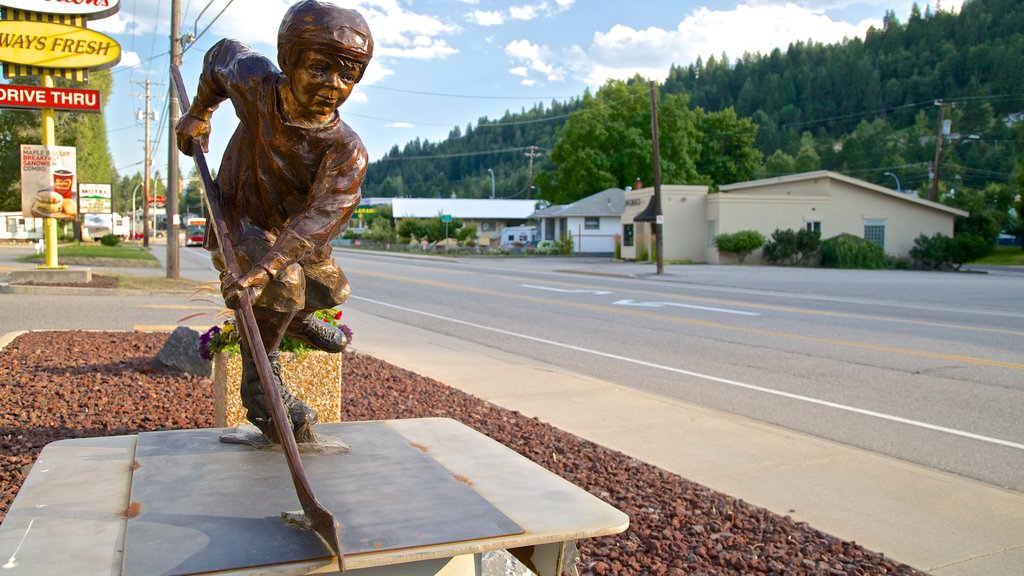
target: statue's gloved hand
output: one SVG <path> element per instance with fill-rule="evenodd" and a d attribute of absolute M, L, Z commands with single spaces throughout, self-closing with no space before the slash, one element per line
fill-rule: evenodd
<path fill-rule="evenodd" d="M 240 298 L 242 294 L 248 292 L 252 302 L 258 298 L 271 278 L 267 269 L 261 266 L 254 266 L 249 272 L 236 279 L 228 272 L 224 272 L 221 277 L 222 291 L 226 306 L 231 309 L 236 310 L 240 307 Z"/>
<path fill-rule="evenodd" d="M 198 117 L 191 114 L 186 114 L 179 119 L 175 128 L 177 145 L 179 150 L 190 157 L 193 153 L 192 146 L 193 141 L 197 142 L 201 145 L 203 152 L 208 152 L 209 140 L 209 136 L 211 129 L 209 120 Z"/>

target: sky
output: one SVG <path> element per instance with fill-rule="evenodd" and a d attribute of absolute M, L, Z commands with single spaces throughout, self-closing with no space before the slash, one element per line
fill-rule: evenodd
<path fill-rule="evenodd" d="M 701 58 L 725 54 L 734 59 L 748 52 L 765 54 L 798 41 L 832 43 L 864 35 L 871 26 L 879 27 L 887 9 L 906 23 L 913 0 L 751 0 L 741 3 L 719 0 L 635 0 L 626 3 L 609 0 L 327 0 L 363 13 L 375 39 L 375 54 L 363 78 L 341 110 L 342 118 L 359 133 L 373 161 L 414 139 L 442 142 L 457 125 L 461 130 L 485 117 L 492 120 L 542 104 L 579 98 L 588 87 L 593 93 L 608 79 L 628 79 L 636 74 L 662 83 L 673 65 L 686 66 Z M 167 114 L 171 0 L 121 0 L 118 14 L 89 22 L 88 27 L 114 37 L 122 48 L 122 60 L 113 70 L 114 90 L 105 112 L 110 146 L 119 175 L 144 171 L 146 82 L 150 82 L 150 139 L 154 170 L 166 175 L 169 124 Z M 224 36 L 240 40 L 276 61 L 276 33 L 281 17 L 293 0 L 180 0 L 182 34 L 196 36 L 183 55 L 182 73 L 191 96 L 194 92 L 205 51 Z M 213 115 L 209 162 L 215 167 L 237 122 L 227 102 Z M 940 9 L 957 11 L 962 0 L 941 0 Z M 192 168 L 191 160 L 181 155 L 179 162 L 186 175 Z"/>

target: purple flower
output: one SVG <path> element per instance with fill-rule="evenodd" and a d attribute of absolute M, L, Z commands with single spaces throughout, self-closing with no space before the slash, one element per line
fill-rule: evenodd
<path fill-rule="evenodd" d="M 205 332 L 199 337 L 199 346 L 201 357 L 207 360 L 212 360 L 213 355 L 210 349 L 212 341 L 221 331 L 220 327 L 215 325 Z"/>
<path fill-rule="evenodd" d="M 353 332 L 346 324 L 342 324 L 337 327 L 345 334 L 345 335 L 349 343 L 351 343 L 353 338 Z"/>

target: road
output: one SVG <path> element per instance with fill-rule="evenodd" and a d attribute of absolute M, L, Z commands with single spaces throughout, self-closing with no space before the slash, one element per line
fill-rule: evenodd
<path fill-rule="evenodd" d="M 353 285 L 352 309 L 613 382 L 748 417 L 1017 490 L 1024 486 L 1024 274 L 946 274 L 891 271 L 849 271 L 716 266 L 670 266 L 666 275 L 653 275 L 653 267 L 571 259 L 408 259 L 345 250 L 338 255 Z M 622 271 L 646 271 L 626 278 Z"/>

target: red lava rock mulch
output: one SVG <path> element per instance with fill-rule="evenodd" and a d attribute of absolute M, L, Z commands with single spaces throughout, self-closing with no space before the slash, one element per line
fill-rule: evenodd
<path fill-rule="evenodd" d="M 457 419 L 504 444 L 629 514 L 631 527 L 621 535 L 580 541 L 582 575 L 745 575 L 749 574 L 834 575 L 922 574 L 909 567 L 785 517 L 770 512 L 564 432 L 542 422 L 496 406 L 434 381 L 362 354 L 347 352 L 345 362 L 345 420 L 359 420 L 441 416 Z M 162 334 L 110 332 L 41 332 L 20 335 L 0 353 L 0 522 L 5 515 L 30 465 L 46 443 L 65 438 L 126 434 L 142 431 L 213 426 L 212 385 L 208 379 L 180 374 L 155 365 L 155 356 L 167 336 Z"/>

